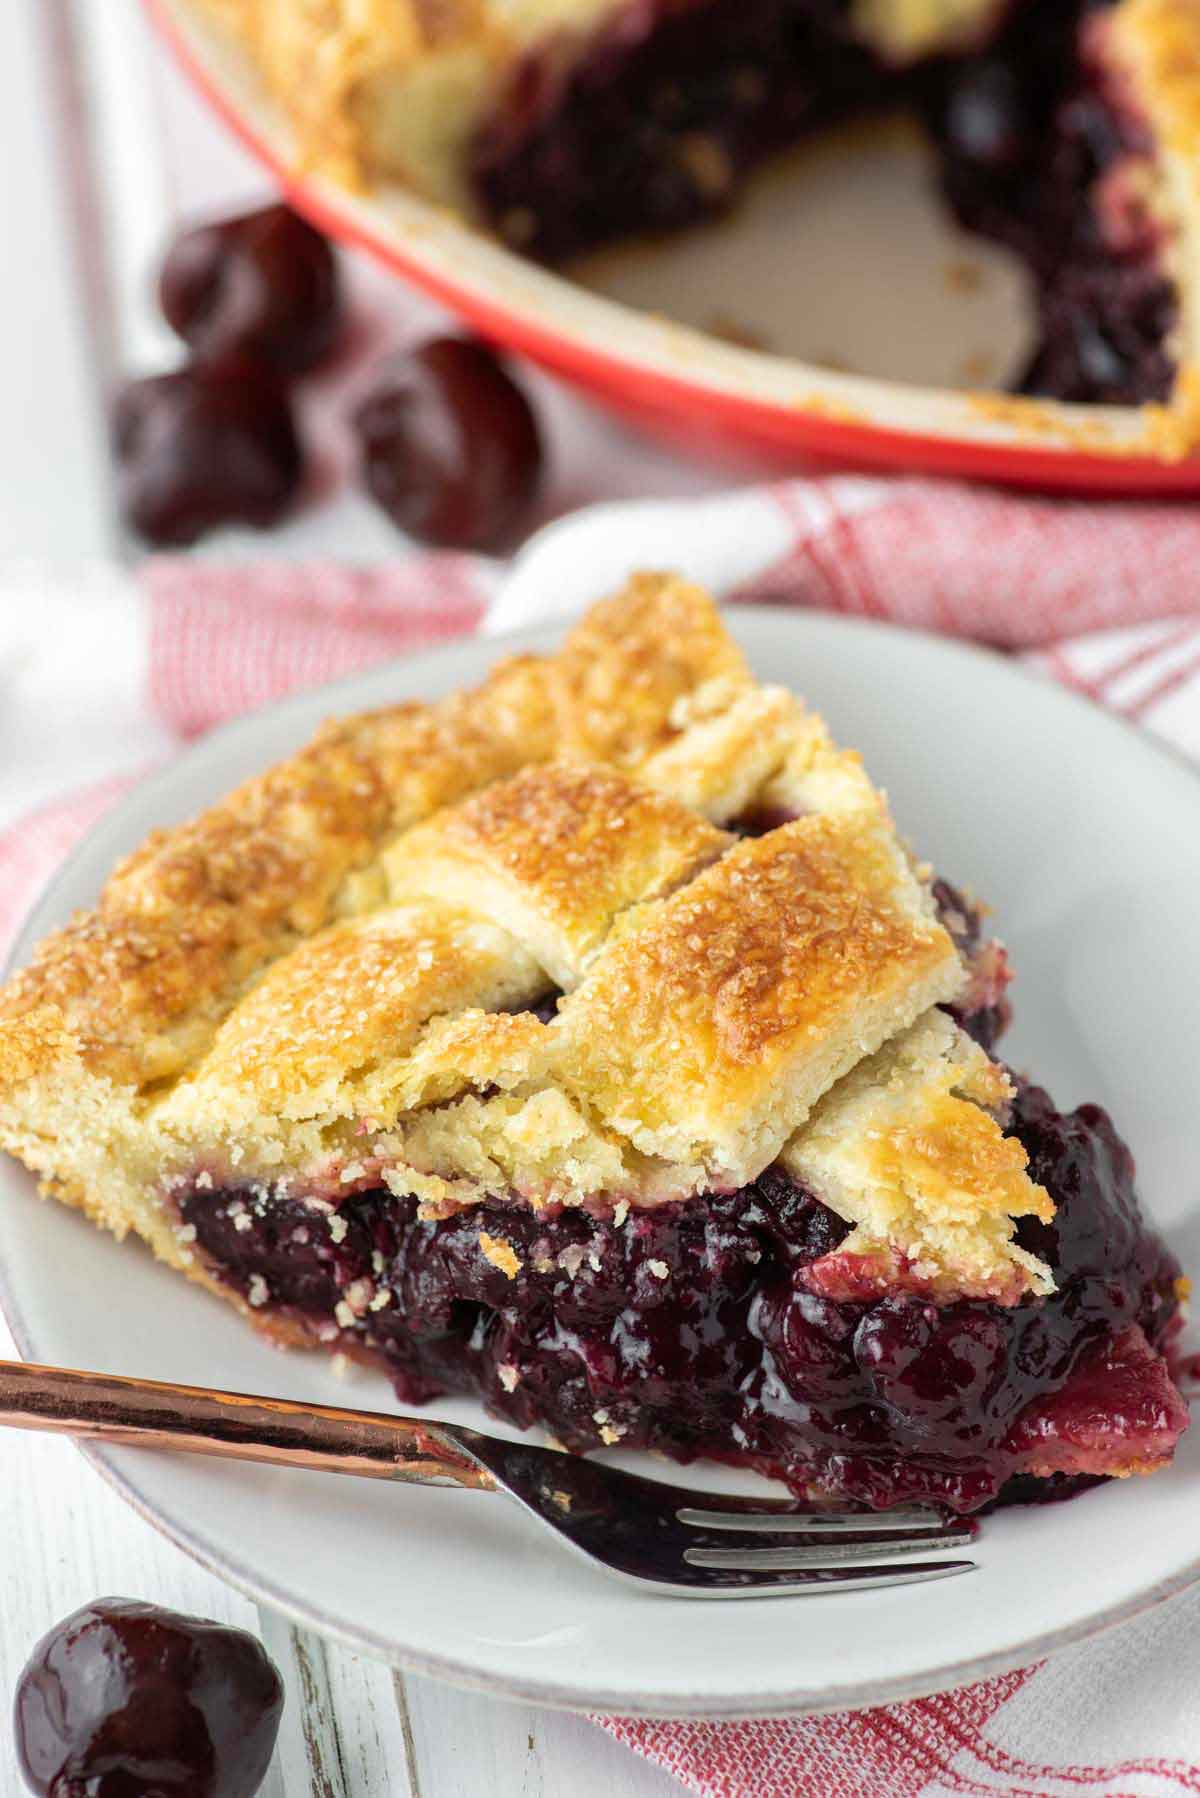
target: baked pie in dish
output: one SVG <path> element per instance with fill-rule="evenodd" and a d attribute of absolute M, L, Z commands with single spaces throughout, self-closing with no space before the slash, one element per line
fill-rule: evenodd
<path fill-rule="evenodd" d="M 967 1511 L 1000 1499 L 1061 1496 L 1101 1477 L 1163 1466 L 1188 1420 L 1165 1361 L 1184 1290 L 1177 1261 L 1140 1217 L 1131 1155 L 1098 1107 L 1066 1114 L 991 1053 L 1007 1016 L 1008 962 L 975 903 L 912 857 L 860 760 L 788 691 L 756 682 L 705 594 L 672 576 L 644 576 L 584 617 L 556 657 L 510 657 L 478 691 L 347 719 L 189 824 L 156 833 L 112 874 L 96 906 L 50 938 L 0 992 L 0 1141 L 40 1176 L 44 1189 L 120 1236 L 130 1231 L 281 1344 L 319 1346 L 385 1366 L 406 1405 L 447 1392 L 477 1393 L 494 1413 L 580 1450 L 618 1443 L 750 1465 L 805 1493 L 875 1506 L 926 1496 Z"/>
<path fill-rule="evenodd" d="M 949 202 L 965 225 L 1006 242 L 1030 267 L 1039 317 L 1037 349 L 1022 385 L 1058 399 L 1185 403 L 1200 333 L 1200 0 L 437 0 L 190 0 L 241 41 L 292 124 L 308 164 L 351 182 L 399 180 L 540 258 L 558 262 L 607 240 L 682 226 L 729 205 L 752 166 L 823 125 L 869 109 L 906 103 L 926 118 Z"/>

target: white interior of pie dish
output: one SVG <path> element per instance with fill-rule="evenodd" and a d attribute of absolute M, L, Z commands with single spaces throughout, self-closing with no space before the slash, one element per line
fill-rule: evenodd
<path fill-rule="evenodd" d="M 636 1593 L 561 1553 L 504 1501 L 478 1494 L 401 1488 L 126 1450 L 89 1450 L 90 1458 L 149 1519 L 218 1572 L 265 1602 L 366 1652 L 433 1674 L 550 1704 L 648 1714 L 747 1714 L 867 1704 L 925 1692 L 1028 1661 L 1154 1603 L 1199 1577 L 1200 1430 L 1185 1437 L 1176 1467 L 1147 1481 L 1117 1482 L 1057 1507 L 1010 1511 L 984 1520 L 973 1575 L 924 1587 L 712 1606 Z M 866 622 L 736 607 L 729 622 L 760 674 L 803 691 L 888 788 L 901 827 L 943 871 L 989 897 L 1018 968 L 1010 1059 L 1033 1068 L 1065 1106 L 1093 1097 L 1111 1108 L 1138 1158 L 1142 1199 L 1190 1271 L 1200 1268 L 1200 1194 L 1195 1019 L 1200 983 L 1200 780 L 1134 730 L 993 654 Z M 29 1176 L 8 1162 L 0 1170 L 0 1261 L 6 1310 L 23 1355 L 36 1360 L 384 1410 L 396 1407 L 385 1378 L 363 1372 L 341 1382 L 325 1358 L 279 1352 L 257 1338 L 234 1312 L 58 1205 L 37 1203 Z M 42 898 L 17 952 L 95 895 L 112 863 L 154 827 L 181 819 L 296 745 L 329 713 L 443 692 L 480 678 L 498 651 L 495 641 L 470 641 L 309 694 L 211 735 L 131 796 L 96 829 Z M 698 1486 L 752 1489 L 754 1481 L 711 1469 L 676 1470 L 632 1455 L 623 1462 Z M 490 1426 L 473 1402 L 436 1403 L 430 1413 Z M 545 632 L 513 640 L 540 649 L 555 639 Z"/>
<path fill-rule="evenodd" d="M 955 229 L 936 198 L 925 149 L 915 128 L 898 119 L 848 129 L 796 152 L 759 177 L 730 216 L 667 240 L 598 253 L 565 277 L 529 262 L 396 185 L 357 196 L 300 167 L 293 137 L 242 53 L 198 15 L 192 0 L 145 0 L 186 66 L 227 121 L 290 189 L 295 202 L 335 236 L 358 243 L 498 338 L 624 408 L 646 413 L 678 432 L 754 442 L 787 453 L 809 452 L 1050 485 L 1105 488 L 1200 487 L 1200 461 L 1158 462 L 1141 409 L 1015 401 L 995 392 L 1021 366 L 1029 336 L 1024 274 L 1005 254 Z"/>

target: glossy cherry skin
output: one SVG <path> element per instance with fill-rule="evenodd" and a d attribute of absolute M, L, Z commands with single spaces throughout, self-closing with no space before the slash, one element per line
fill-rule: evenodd
<path fill-rule="evenodd" d="M 944 127 L 946 146 L 953 155 L 995 174 L 1010 174 L 1027 166 L 1030 142 L 1035 140 L 1017 72 L 1002 60 L 970 63 L 953 82 L 946 101 Z"/>
<path fill-rule="evenodd" d="M 219 363 L 241 360 L 259 364 L 282 376 L 296 375 L 326 357 L 342 325 L 342 305 L 336 262 L 326 239 L 288 207 L 281 204 L 183 232 L 173 243 L 162 265 L 158 293 L 163 314 L 198 359 Z"/>
<path fill-rule="evenodd" d="M 55 1626 L 34 1650 L 19 1679 L 14 1706 L 14 1733 L 20 1769 L 32 1791 L 48 1798 L 251 1798 L 265 1777 L 274 1748 L 285 1695 L 279 1673 L 259 1643 L 248 1633 L 133 1600 L 109 1597 L 84 1607 Z"/>
<path fill-rule="evenodd" d="M 529 401 L 491 352 L 477 341 L 447 337 L 429 341 L 415 351 L 392 360 L 356 415 L 365 482 L 372 496 L 402 530 L 426 542 L 461 549 L 496 549 L 511 541 L 528 514 L 538 486 L 543 458 L 540 434 Z"/>
<path fill-rule="evenodd" d="M 117 463 L 119 504 L 126 522 L 144 540 L 158 546 L 186 546 L 221 525 L 239 522 L 263 529 L 279 521 L 295 497 L 302 477 L 302 454 L 288 397 L 272 378 L 245 368 L 208 369 L 195 366 L 129 383 L 118 396 L 113 413 L 113 442 Z"/>

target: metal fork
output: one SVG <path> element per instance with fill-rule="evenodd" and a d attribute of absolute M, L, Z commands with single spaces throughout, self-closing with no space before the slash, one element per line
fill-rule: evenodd
<path fill-rule="evenodd" d="M 634 1475 L 588 1459 L 523 1442 L 513 1443 L 459 1425 L 21 1363 L 0 1362 L 0 1424 L 113 1442 L 427 1485 L 454 1486 L 506 1494 L 579 1554 L 625 1580 L 671 1596 L 732 1598 L 852 1590 L 940 1579 L 973 1569 L 971 1560 L 893 1560 L 888 1557 L 959 1547 L 974 1539 L 975 1524 L 925 1505 L 887 1513 L 848 1513 L 788 1501 L 748 1499 L 701 1493 Z"/>

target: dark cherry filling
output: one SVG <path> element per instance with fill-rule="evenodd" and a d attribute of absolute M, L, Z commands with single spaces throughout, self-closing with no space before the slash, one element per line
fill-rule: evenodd
<path fill-rule="evenodd" d="M 957 217 L 970 228 L 1005 242 L 1025 259 L 1033 273 L 1039 325 L 1037 350 L 1018 384 L 1022 390 L 1077 401 L 1129 403 L 1166 399 L 1176 370 L 1167 344 L 1178 314 L 1174 287 L 1162 270 L 1159 233 L 1136 198 L 1136 181 L 1123 193 L 1123 173 L 1152 148 L 1139 121 L 1123 113 L 1115 97 L 1105 92 L 1102 72 L 1079 66 L 1079 17 L 1106 9 L 1074 0 L 1047 0 L 1034 19 L 1021 16 L 986 54 L 957 64 L 934 89 L 927 110 L 940 157 L 943 186 Z"/>
<path fill-rule="evenodd" d="M 939 1307 L 912 1295 L 849 1303 L 822 1297 L 813 1265 L 840 1249 L 848 1226 L 777 1169 L 737 1192 L 615 1218 L 573 1209 L 537 1216 L 523 1206 L 489 1203 L 436 1223 L 418 1221 L 415 1202 L 379 1190 L 349 1196 L 334 1213 L 297 1200 L 257 1200 L 251 1191 L 191 1191 L 179 1207 L 208 1266 L 232 1287 L 321 1340 L 383 1359 L 405 1404 L 448 1391 L 478 1394 L 495 1414 L 524 1427 L 541 1423 L 572 1449 L 611 1443 L 659 1449 L 682 1462 L 702 1455 L 762 1468 L 800 1491 L 823 1488 L 874 1507 L 926 1495 L 967 1511 L 995 1501 L 1069 1493 L 1108 1468 L 1166 1457 L 1187 1420 L 1158 1353 L 1176 1318 L 1178 1263 L 1139 1216 L 1131 1157 L 1098 1107 L 1060 1115 L 1039 1087 L 1019 1089 L 1013 1125 L 1060 1209 L 1052 1226 L 1022 1223 L 1021 1242 L 1050 1260 L 1060 1290 L 1009 1308 L 970 1300 Z"/>
<path fill-rule="evenodd" d="M 1025 390 L 1065 399 L 1131 402 L 1160 399 L 1168 393 L 1175 369 L 1166 345 L 1177 313 L 1173 289 L 1161 270 L 1157 244 L 1135 235 L 1114 243 L 1104 180 L 1124 159 L 1142 149 L 1139 130 L 1079 61 L 1079 20 L 1112 0 L 1012 0 L 1010 22 L 983 52 L 900 70 L 887 66 L 852 38 L 846 0 L 629 0 L 580 55 L 565 38 L 529 54 L 501 94 L 473 147 L 472 178 L 483 213 L 510 243 L 555 262 L 610 239 L 683 226 L 729 205 L 752 166 L 811 130 L 870 106 L 912 101 L 928 120 L 951 208 L 967 227 L 1005 242 L 1031 265 L 1037 301 L 1039 346 L 1019 385 Z"/>
<path fill-rule="evenodd" d="M 630 232 L 664 230 L 692 222 L 726 205 L 749 167 L 819 124 L 841 117 L 880 95 L 883 76 L 876 59 L 853 41 L 846 24 L 847 0 L 631 0 L 603 26 L 583 56 L 571 56 L 565 43 L 539 49 L 524 59 L 475 143 L 472 175 L 483 209 L 498 230 L 518 247 L 553 261 Z"/>

